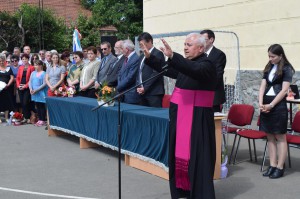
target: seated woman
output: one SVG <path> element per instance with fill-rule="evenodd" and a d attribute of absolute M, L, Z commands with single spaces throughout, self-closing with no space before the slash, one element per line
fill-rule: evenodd
<path fill-rule="evenodd" d="M 83 53 L 79 51 L 77 51 L 73 53 L 73 59 L 75 60 L 75 64 L 74 64 L 69 68 L 67 78 L 67 82 L 70 87 L 74 86 L 76 90 L 76 92 L 79 92 L 79 85 L 80 75 L 84 65 L 83 60 Z"/>
<path fill-rule="evenodd" d="M 65 76 L 66 71 L 65 67 L 61 65 L 59 55 L 58 53 L 54 52 L 51 56 L 51 61 L 50 65 L 47 69 L 46 71 L 46 75 L 45 80 L 48 87 L 48 96 L 55 96 L 54 92 L 57 88 L 63 84 Z"/>
<path fill-rule="evenodd" d="M 97 53 L 97 49 L 94 47 L 92 46 L 87 49 L 87 53 L 89 61 L 85 64 L 82 70 L 80 77 L 80 91 L 79 95 L 86 97 L 95 98 L 96 98 L 95 92 L 96 92 L 95 86 L 95 82 L 100 65 L 100 60 L 99 62 L 96 58 Z"/>

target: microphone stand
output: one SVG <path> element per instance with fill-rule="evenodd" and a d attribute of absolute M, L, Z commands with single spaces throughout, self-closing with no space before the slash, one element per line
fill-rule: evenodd
<path fill-rule="evenodd" d="M 121 199 L 121 109 L 120 111 L 121 98 L 123 95 L 139 87 L 143 84 L 146 83 L 151 80 L 158 77 L 164 73 L 168 70 L 168 66 L 166 63 L 166 65 L 162 67 L 162 71 L 155 75 L 156 76 L 151 77 L 144 81 L 122 92 L 118 94 L 114 97 L 106 102 L 98 106 L 93 108 L 92 111 L 94 111 L 111 102 L 117 99 L 118 101 L 118 176 L 119 194 L 119 199 Z"/>

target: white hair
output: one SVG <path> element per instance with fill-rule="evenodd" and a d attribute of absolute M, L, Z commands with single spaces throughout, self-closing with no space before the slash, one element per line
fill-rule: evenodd
<path fill-rule="evenodd" d="M 199 33 L 194 33 L 196 32 L 188 34 L 186 38 L 194 38 L 193 41 L 194 39 L 195 43 L 199 45 L 204 47 L 205 49 L 206 45 L 206 41 L 204 37 Z"/>
<path fill-rule="evenodd" d="M 126 48 L 130 50 L 130 51 L 134 51 L 135 50 L 135 46 L 133 42 L 131 40 L 127 39 L 128 40 L 123 40 L 123 46 L 122 44 L 123 48 Z"/>
<path fill-rule="evenodd" d="M 50 54 L 57 53 L 58 53 L 57 50 L 54 49 L 50 51 L 52 53 Z"/>
<path fill-rule="evenodd" d="M 0 53 L 0 60 L 1 58 L 4 63 L 6 60 L 6 55 L 4 53 Z"/>

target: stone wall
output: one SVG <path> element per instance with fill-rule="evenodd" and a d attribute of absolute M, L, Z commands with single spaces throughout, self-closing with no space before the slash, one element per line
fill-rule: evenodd
<path fill-rule="evenodd" d="M 241 83 L 241 90 L 240 94 L 241 98 L 241 103 L 254 105 L 253 106 L 255 107 L 255 112 L 254 116 L 253 121 L 256 121 L 259 114 L 258 103 L 258 99 L 259 89 L 261 82 L 263 73 L 261 72 L 263 71 L 251 70 L 242 70 L 240 71 Z M 293 77 L 292 85 L 293 84 L 297 84 L 299 88 L 300 86 L 300 72 L 296 72 Z M 298 109 L 297 106 L 293 106 L 293 114 L 295 114 Z"/>

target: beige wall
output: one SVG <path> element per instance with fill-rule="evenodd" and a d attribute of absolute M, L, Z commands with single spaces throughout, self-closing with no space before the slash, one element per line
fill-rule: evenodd
<path fill-rule="evenodd" d="M 144 31 L 148 31 L 152 34 L 176 32 L 194 30 L 199 30 L 207 28 L 214 30 L 234 31 L 238 36 L 240 41 L 240 54 L 241 60 L 240 65 L 242 70 L 262 70 L 268 60 L 266 49 L 273 43 L 280 43 L 284 48 L 288 58 L 296 70 L 300 70 L 300 0 L 250 0 L 246 1 L 238 0 L 213 0 L 209 1 L 199 0 L 144 0 Z M 228 59 L 232 56 L 236 58 L 237 55 L 227 55 Z M 218 36 L 216 39 L 216 45 L 218 48 Z"/>

